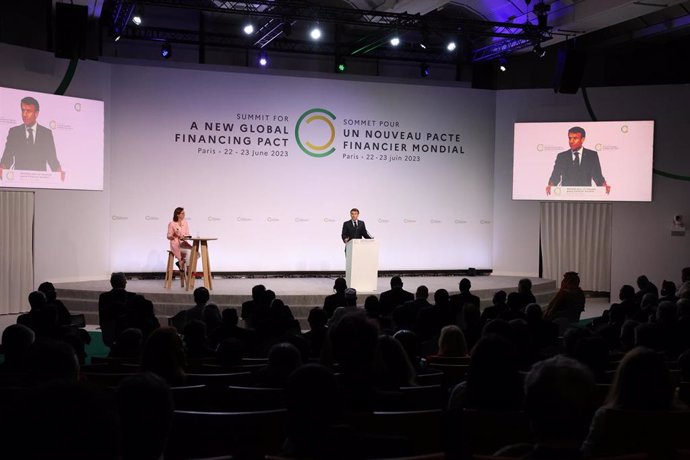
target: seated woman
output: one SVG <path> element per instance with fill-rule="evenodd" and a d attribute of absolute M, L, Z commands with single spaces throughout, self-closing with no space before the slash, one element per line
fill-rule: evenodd
<path fill-rule="evenodd" d="M 594 414 L 589 433 L 581 448 L 587 456 L 621 455 L 644 452 L 650 454 L 650 458 L 671 458 L 674 449 L 686 448 L 687 427 L 690 422 L 690 416 L 685 405 L 676 399 L 674 386 L 671 375 L 664 361 L 663 355 L 647 348 L 637 347 L 628 352 L 619 365 L 605 404 Z"/>
<path fill-rule="evenodd" d="M 183 272 L 185 271 L 186 260 L 188 259 L 192 246 L 183 238 L 191 236 L 190 234 L 187 221 L 185 219 L 185 213 L 184 208 L 178 207 L 174 210 L 173 219 L 168 225 L 167 238 L 170 242 L 170 250 L 178 261 L 177 264 L 178 268 Z"/>

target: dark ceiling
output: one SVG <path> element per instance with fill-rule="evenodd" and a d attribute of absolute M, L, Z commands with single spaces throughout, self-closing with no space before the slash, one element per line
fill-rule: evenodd
<path fill-rule="evenodd" d="M 233 2 L 217 0 L 164 0 L 152 1 L 110 0 L 75 0 L 74 5 L 83 5 L 87 19 L 83 27 L 56 11 L 55 0 L 7 0 L 0 5 L 0 41 L 23 46 L 54 51 L 68 35 L 81 30 L 86 38 L 81 57 L 91 59 L 133 58 L 161 60 L 160 47 L 167 42 L 173 50 L 172 60 L 206 63 L 255 66 L 256 56 L 263 52 L 293 58 L 309 56 L 333 63 L 317 70 L 333 72 L 338 62 L 348 62 L 347 72 L 379 76 L 380 62 L 427 64 L 432 70 L 430 78 L 469 81 L 478 88 L 536 88 L 552 86 L 558 63 L 559 50 L 579 57 L 578 66 L 584 70 L 580 85 L 589 86 L 690 83 L 690 72 L 685 64 L 690 56 L 690 1 L 572 0 L 472 0 L 452 2 L 440 0 L 334 0 L 313 2 L 289 0 L 258 0 L 251 2 Z M 324 34 L 317 43 L 309 39 L 308 32 L 317 21 Z M 256 29 L 250 36 L 242 33 L 242 26 L 250 20 Z M 393 48 L 388 40 L 399 35 L 402 44 Z M 138 27 L 131 22 L 135 14 L 141 14 L 142 22 Z M 532 51 L 537 45 L 547 52 L 542 58 Z M 453 52 L 446 49 L 449 40 L 458 46 Z M 507 72 L 498 71 L 499 60 L 507 65 Z M 444 68 L 445 72 L 433 73 L 434 68 Z"/>

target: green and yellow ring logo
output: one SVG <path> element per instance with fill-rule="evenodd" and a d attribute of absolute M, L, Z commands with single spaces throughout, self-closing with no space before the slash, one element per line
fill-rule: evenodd
<path fill-rule="evenodd" d="M 335 115 L 326 109 L 314 108 L 303 113 L 298 120 L 295 126 L 295 138 L 298 145 L 304 153 L 313 157 L 321 158 L 332 154 L 336 149 L 332 146 L 335 140 L 335 128 L 331 120 L 336 120 Z M 302 142 L 299 132 L 303 120 L 308 124 L 315 121 L 320 121 L 326 124 L 330 130 L 330 136 L 327 142 L 322 145 L 315 145 L 308 141 Z"/>

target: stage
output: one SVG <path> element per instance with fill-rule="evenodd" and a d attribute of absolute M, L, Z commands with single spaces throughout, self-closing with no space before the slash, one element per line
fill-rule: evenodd
<path fill-rule="evenodd" d="M 333 293 L 334 277 L 267 277 L 221 278 L 214 278 L 211 293 L 211 302 L 217 304 L 221 310 L 230 307 L 240 309 L 242 302 L 251 299 L 251 290 L 254 285 L 261 284 L 274 291 L 277 297 L 290 306 L 295 317 L 301 321 L 303 328 L 307 327 L 306 318 L 310 309 L 316 306 L 322 306 L 325 297 Z M 154 303 L 156 313 L 162 324 L 167 324 L 167 318 L 182 310 L 190 308 L 194 305 L 192 292 L 182 288 L 176 278 L 171 289 L 164 288 L 164 279 L 128 279 L 127 290 L 143 295 Z M 87 324 L 98 324 L 98 310 L 97 305 L 99 293 L 110 290 L 109 280 L 79 282 L 55 283 L 59 297 L 73 314 L 82 313 L 86 316 Z M 481 308 L 491 305 L 493 294 L 500 289 L 509 292 L 515 291 L 520 277 L 516 276 L 488 276 L 468 277 L 472 284 L 471 292 L 481 298 Z M 414 293 L 418 286 L 425 285 L 430 290 L 429 301 L 433 304 L 433 293 L 438 289 L 446 289 L 451 294 L 459 292 L 458 283 L 462 277 L 438 276 L 403 277 L 404 289 Z M 533 284 L 533 292 L 539 303 L 543 306 L 552 298 L 557 289 L 556 281 L 538 278 L 530 278 Z M 378 277 L 377 291 L 367 292 L 358 292 L 358 305 L 362 306 L 367 295 L 378 295 L 382 292 L 390 289 L 390 277 Z M 195 287 L 203 286 L 202 280 L 196 279 Z"/>

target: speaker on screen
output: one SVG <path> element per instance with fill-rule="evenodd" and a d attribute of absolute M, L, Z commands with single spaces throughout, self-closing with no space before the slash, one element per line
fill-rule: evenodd
<path fill-rule="evenodd" d="M 564 48 L 558 51 L 558 56 L 554 78 L 554 91 L 558 93 L 573 94 L 577 93 L 583 77 L 586 63 L 586 55 L 584 51 L 576 49 L 573 42 L 569 41 Z"/>
<path fill-rule="evenodd" d="M 57 3 L 55 13 L 55 56 L 59 58 L 79 58 L 84 59 L 86 55 L 86 44 L 88 11 L 88 7 L 83 5 L 76 5 L 64 3 Z"/>

